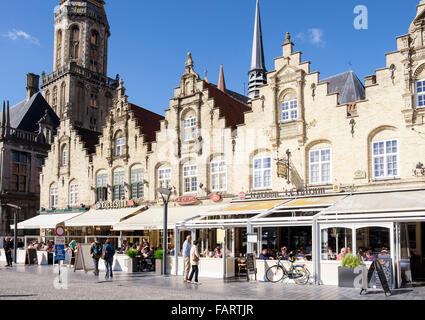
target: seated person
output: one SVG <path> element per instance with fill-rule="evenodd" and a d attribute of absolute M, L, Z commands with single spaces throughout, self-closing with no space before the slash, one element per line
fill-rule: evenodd
<path fill-rule="evenodd" d="M 333 252 L 331 247 L 329 247 L 328 250 L 328 260 L 336 260 L 337 257 L 336 256 Z"/>
<path fill-rule="evenodd" d="M 295 256 L 296 260 L 302 260 L 306 261 L 307 260 L 306 258 L 306 254 L 305 256 L 304 250 L 300 249 L 298 251 L 297 249 L 297 254 Z"/>
<path fill-rule="evenodd" d="M 281 250 L 278 255 L 281 260 L 289 260 L 289 255 L 287 251 L 287 247 L 285 246 L 281 248 Z"/>
<path fill-rule="evenodd" d="M 341 248 L 340 254 L 338 254 L 337 260 L 340 261 L 342 261 L 343 257 L 347 254 L 346 248 Z"/>
<path fill-rule="evenodd" d="M 273 260 L 273 257 L 270 256 L 267 248 L 265 248 L 265 250 L 264 248 L 260 254 L 258 259 L 263 260 Z"/>
<path fill-rule="evenodd" d="M 366 251 L 365 257 L 365 261 L 374 261 L 375 257 L 372 255 L 372 251 L 371 250 L 367 250 L 369 251 Z"/>
<path fill-rule="evenodd" d="M 214 253 L 214 258 L 222 258 L 222 255 L 220 247 L 219 246 L 215 248 Z"/>
<path fill-rule="evenodd" d="M 364 248 L 359 248 L 358 251 L 358 256 L 360 257 L 361 261 L 366 261 L 366 257 L 364 252 L 363 249 Z"/>
<path fill-rule="evenodd" d="M 390 254 L 389 250 L 385 247 L 384 246 L 378 256 L 378 259 L 390 259 Z"/>

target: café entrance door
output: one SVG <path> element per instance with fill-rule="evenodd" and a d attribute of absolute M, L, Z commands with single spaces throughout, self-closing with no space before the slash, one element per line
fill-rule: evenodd
<path fill-rule="evenodd" d="M 416 223 L 408 223 L 408 234 L 410 253 L 411 257 L 410 259 L 411 265 L 412 279 L 414 283 L 421 283 L 425 284 L 425 222 L 418 222 Z"/>

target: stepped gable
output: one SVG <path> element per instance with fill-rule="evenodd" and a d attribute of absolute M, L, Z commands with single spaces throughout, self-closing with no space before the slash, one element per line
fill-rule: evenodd
<path fill-rule="evenodd" d="M 144 136 L 145 142 L 152 142 L 156 140 L 156 132 L 160 130 L 160 125 L 161 121 L 165 119 L 164 117 L 158 114 L 143 108 L 131 103 L 129 103 L 130 110 L 132 111 L 136 119 L 138 127 L 141 127 L 141 131 Z"/>
<path fill-rule="evenodd" d="M 90 130 L 80 127 L 76 127 L 74 128 L 77 132 L 77 133 L 80 137 L 84 145 L 84 149 L 86 147 L 88 155 L 96 153 L 96 147 L 99 143 L 99 138 L 101 134 L 102 133 Z"/>

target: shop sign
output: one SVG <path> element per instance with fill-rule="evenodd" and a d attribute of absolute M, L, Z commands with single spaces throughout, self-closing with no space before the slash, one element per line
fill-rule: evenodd
<path fill-rule="evenodd" d="M 333 186 L 333 191 L 336 193 L 340 193 L 341 192 L 341 188 L 340 185 L 337 184 Z"/>
<path fill-rule="evenodd" d="M 195 196 L 180 196 L 174 201 L 180 205 L 190 205 L 195 203 L 198 202 L 198 198 Z"/>
<path fill-rule="evenodd" d="M 326 193 L 326 189 L 324 188 L 311 188 L 307 187 L 304 189 L 294 189 L 286 190 L 282 192 L 277 191 L 263 192 L 253 192 L 250 194 L 250 198 L 253 199 L 270 199 L 286 197 L 302 196 L 309 195 L 321 195 Z"/>
<path fill-rule="evenodd" d="M 278 177 L 281 177 L 287 179 L 288 177 L 288 167 L 287 163 L 280 161 L 277 164 Z"/>
<path fill-rule="evenodd" d="M 256 233 L 248 233 L 247 236 L 247 242 L 250 243 L 257 243 L 258 241 L 258 234 Z"/>
<path fill-rule="evenodd" d="M 210 200 L 214 202 L 218 202 L 223 198 L 218 194 L 213 194 L 210 196 Z"/>
<path fill-rule="evenodd" d="M 246 198 L 246 193 L 244 192 L 240 192 L 239 197 L 240 200 L 245 200 Z"/>
<path fill-rule="evenodd" d="M 223 229 L 217 229 L 216 239 L 216 243 L 219 244 L 224 244 L 225 242 L 225 237 L 226 231 Z"/>
<path fill-rule="evenodd" d="M 357 170 L 354 173 L 354 179 L 365 179 L 366 177 L 366 172 L 363 170 L 359 170 L 361 169 Z"/>
<path fill-rule="evenodd" d="M 95 207 L 97 210 L 104 209 L 110 209 L 125 208 L 132 207 L 136 206 L 136 202 L 132 200 L 113 200 L 115 201 L 110 201 L 100 202 L 96 203 Z"/>

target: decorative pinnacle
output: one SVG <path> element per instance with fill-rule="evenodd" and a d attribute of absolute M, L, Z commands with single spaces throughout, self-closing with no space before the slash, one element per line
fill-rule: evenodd
<path fill-rule="evenodd" d="M 186 67 L 193 67 L 194 64 L 193 61 L 192 57 L 191 52 L 188 52 L 187 57 L 186 63 Z"/>
<path fill-rule="evenodd" d="M 290 33 L 288 32 L 287 31 L 285 38 L 285 43 L 290 43 L 291 39 Z"/>

